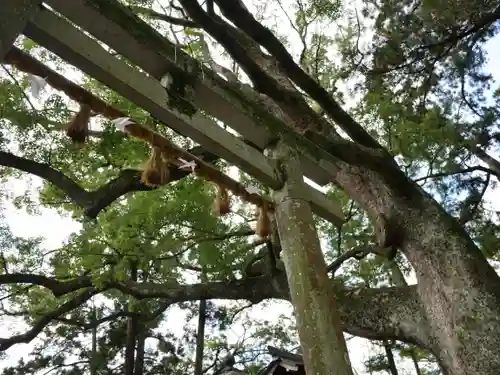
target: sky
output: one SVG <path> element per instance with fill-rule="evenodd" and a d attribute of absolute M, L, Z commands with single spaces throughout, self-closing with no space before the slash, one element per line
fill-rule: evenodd
<path fill-rule="evenodd" d="M 39 216 L 30 215 L 24 210 L 17 209 L 10 204 L 6 204 L 5 211 L 7 221 L 15 235 L 24 237 L 43 236 L 45 240 L 43 244 L 46 249 L 53 249 L 59 247 L 68 237 L 72 233 L 79 230 L 80 225 L 69 217 L 62 217 L 53 210 L 42 208 Z M 373 351 L 373 347 L 366 339 L 354 338 L 347 341 L 352 364 L 358 374 L 365 374 L 363 363 Z M 260 319 L 264 317 L 268 319 L 274 319 L 282 313 L 291 311 L 288 303 L 282 302 L 278 304 L 269 305 L 264 308 L 258 307 L 251 310 L 249 314 L 251 318 Z M 13 363 L 22 355 L 28 354 L 31 344 L 18 344 L 7 351 L 8 360 L 0 362 L 0 367 Z M 175 311 L 169 315 L 169 328 L 181 333 L 183 318 L 182 314 Z M 11 181 L 6 189 L 21 193 L 28 188 L 35 189 L 37 185 L 23 181 Z M 486 193 L 486 199 L 496 211 L 500 211 L 500 193 L 491 189 Z M 500 67 L 493 57 L 488 63 L 487 70 L 500 81 Z M 490 41 L 487 48 L 492 56 L 497 55 L 500 50 L 500 36 Z M 0 331 L 0 337 L 10 336 L 14 328 L 24 330 L 18 323 L 10 327 L 2 324 Z M 240 339 L 243 331 L 243 327 L 235 327 L 230 338 L 234 343 Z M 401 369 L 401 375 L 414 373 L 407 362 Z M 415 283 L 415 279 L 411 277 L 407 280 L 411 283 Z M 296 40 L 293 45 L 297 46 Z"/>

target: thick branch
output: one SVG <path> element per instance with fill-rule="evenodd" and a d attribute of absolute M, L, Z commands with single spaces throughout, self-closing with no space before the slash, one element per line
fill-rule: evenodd
<path fill-rule="evenodd" d="M 355 335 L 372 339 L 395 339 L 416 344 L 422 346 L 426 346 L 428 339 L 428 327 L 422 312 L 422 308 L 417 296 L 415 287 L 409 287 L 366 289 L 361 289 L 354 291 L 348 291 L 336 288 L 335 294 L 344 330 Z M 166 285 L 148 283 L 140 284 L 125 283 L 113 286 L 123 292 L 131 294 L 138 298 L 163 298 L 173 303 L 201 299 L 230 299 L 235 300 L 246 299 L 256 303 L 262 300 L 270 298 L 289 299 L 286 280 L 284 274 L 276 279 L 276 284 L 269 276 L 250 278 L 229 283 L 223 282 L 217 282 L 205 284 L 197 284 L 174 287 Z M 278 288 L 269 286 L 278 284 Z"/>
<path fill-rule="evenodd" d="M 120 176 L 112 180 L 95 191 L 89 193 L 93 195 L 93 203 L 86 208 L 85 215 L 91 218 L 95 218 L 100 212 L 111 204 L 120 197 L 128 193 L 136 191 L 146 191 L 156 189 L 146 185 L 141 182 L 140 171 L 127 169 L 120 171 Z M 197 146 L 187 151 L 190 153 L 208 163 L 212 163 L 218 160 L 217 156 L 204 150 L 201 147 Z M 169 181 L 171 182 L 179 180 L 191 174 L 174 166 L 169 166 Z"/>
<path fill-rule="evenodd" d="M 254 46 L 246 43 L 244 34 L 225 22 L 222 18 L 215 16 L 211 17 L 206 14 L 196 0 L 181 0 L 182 4 L 191 17 L 224 46 L 234 59 L 239 62 L 254 84 L 256 90 L 267 95 L 277 103 L 293 122 L 285 121 L 289 126 L 281 126 L 272 122 L 266 123 L 272 133 L 285 137 L 285 141 L 291 141 L 301 148 L 307 149 L 313 154 L 318 154 L 330 161 L 335 162 L 332 157 L 337 158 L 350 164 L 363 165 L 371 169 L 386 170 L 386 163 L 392 161 L 384 151 L 358 145 L 353 142 L 341 139 L 327 140 L 324 136 L 334 134 L 334 129 L 327 124 L 330 129 L 325 129 L 325 122 L 310 108 L 296 89 L 290 86 L 289 80 L 278 75 L 269 73 L 264 66 L 276 65 L 260 52 L 257 60 Z M 261 100 L 261 106 L 266 111 L 270 110 L 265 100 Z M 280 114 L 273 114 L 283 117 L 282 110 Z"/>
<path fill-rule="evenodd" d="M 127 169 L 120 171 L 119 176 L 94 191 L 87 191 L 80 186 L 61 172 L 44 163 L 36 162 L 4 151 L 0 151 L 0 165 L 17 169 L 37 176 L 51 183 L 61 190 L 76 204 L 85 209 L 85 215 L 91 218 L 96 218 L 99 213 L 120 197 L 130 192 L 151 190 L 154 189 L 141 183 L 140 175 L 140 171 Z M 218 159 L 216 156 L 203 150 L 198 146 L 188 151 L 192 154 L 199 157 L 208 162 L 212 162 Z M 180 180 L 191 173 L 179 169 L 175 167 L 170 167 L 170 181 Z"/>
<path fill-rule="evenodd" d="M 37 162 L 21 157 L 16 156 L 8 152 L 0 151 L 0 165 L 17 169 L 38 176 L 45 180 L 50 182 L 68 195 L 68 197 L 81 207 L 86 207 L 90 205 L 91 201 L 90 194 L 79 186 L 79 185 L 62 173 L 54 169 L 47 164 Z"/>
<path fill-rule="evenodd" d="M 171 24 L 185 27 L 194 28 L 199 27 L 195 22 L 185 19 L 173 17 L 162 13 L 157 12 L 149 8 L 138 6 L 130 6 L 129 8 L 137 13 L 145 15 L 155 19 L 167 22 Z"/>
<path fill-rule="evenodd" d="M 118 177 L 94 191 L 90 192 L 83 189 L 76 183 L 60 172 L 45 164 L 35 162 L 1 151 L 0 158 L 0 165 L 16 168 L 38 176 L 55 185 L 71 198 L 75 203 L 85 209 L 86 217 L 95 218 L 104 209 L 121 196 L 130 192 L 150 190 L 152 189 L 140 182 L 140 172 L 133 170 L 122 170 Z M 102 115 L 107 118 L 128 117 L 125 113 L 119 111 L 91 93 L 48 67 L 20 49 L 13 47 L 6 56 L 4 63 L 13 65 L 21 71 L 45 78 L 48 84 L 54 88 L 63 92 L 73 100 L 88 104 L 94 113 Z M 196 147 L 188 151 L 206 162 L 211 163 L 218 160 L 217 156 L 204 150 L 200 147 Z M 170 167 L 170 181 L 176 181 L 190 174 L 175 167 Z"/>
<path fill-rule="evenodd" d="M 90 324 L 76 319 L 72 319 L 61 317 L 56 317 L 52 320 L 59 322 L 69 325 L 79 327 L 85 329 L 83 330 L 88 330 L 93 329 L 104 323 L 111 321 L 117 320 L 118 318 L 125 317 L 129 317 L 134 315 L 138 315 L 137 313 L 125 311 L 121 311 L 109 315 L 97 320 L 93 320 Z"/>
<path fill-rule="evenodd" d="M 50 290 L 56 297 L 60 297 L 64 295 L 78 290 L 84 288 L 93 286 L 90 277 L 85 276 L 66 281 L 59 281 L 54 278 L 36 274 L 14 273 L 9 274 L 4 274 L 0 275 L 0 285 L 9 284 L 31 284 L 44 287 Z"/>
<path fill-rule="evenodd" d="M 426 346 L 428 342 L 428 327 L 422 312 L 422 307 L 418 299 L 415 287 L 407 287 L 349 290 L 336 287 L 334 283 L 335 296 L 338 305 L 344 330 L 355 335 L 372 339 L 395 339 L 416 344 L 422 346 Z M 113 288 L 140 299 L 151 298 L 159 298 L 170 304 L 188 301 L 193 301 L 205 299 L 247 300 L 256 303 L 268 298 L 289 299 L 285 275 L 278 275 L 274 279 L 269 276 L 262 276 L 229 282 L 217 282 L 177 286 L 169 284 L 122 282 L 106 282 L 104 288 L 108 289 Z M 60 282 L 54 279 L 39 275 L 25 274 L 14 274 L 10 275 L 0 275 L 0 284 L 13 283 L 31 283 L 46 287 L 58 296 L 92 286 L 92 281 L 90 277 L 81 277 L 70 281 Z M 51 320 L 61 315 L 51 314 Z"/>
<path fill-rule="evenodd" d="M 321 105 L 321 106 L 336 123 L 356 142 L 367 147 L 377 148 L 381 148 L 377 141 L 358 123 L 330 96 L 326 90 L 322 87 L 299 66 L 295 63 L 292 57 L 283 45 L 269 29 L 256 20 L 241 2 L 241 0 L 227 1 L 215 0 L 224 16 L 230 20 L 239 28 L 265 48 L 279 63 L 288 76 L 302 89 Z"/>
<path fill-rule="evenodd" d="M 16 344 L 21 343 L 27 343 L 34 339 L 54 318 L 67 313 L 83 304 L 98 292 L 94 290 L 88 290 L 76 296 L 62 305 L 57 309 L 43 315 L 35 324 L 31 329 L 22 334 L 15 335 L 8 338 L 0 338 L 0 351 L 4 351 Z"/>
<path fill-rule="evenodd" d="M 346 252 L 341 255 L 331 263 L 327 267 L 327 272 L 334 274 L 343 264 L 343 263 L 352 258 L 359 260 L 363 259 L 365 257 L 370 254 L 379 254 L 379 255 L 383 254 L 383 250 L 377 247 L 364 247 L 360 248 L 356 248 Z"/>
<path fill-rule="evenodd" d="M 495 175 L 500 182 L 500 162 L 486 153 L 483 149 L 478 146 L 474 145 L 468 145 L 466 142 L 466 147 L 475 155 L 488 166 Z"/>

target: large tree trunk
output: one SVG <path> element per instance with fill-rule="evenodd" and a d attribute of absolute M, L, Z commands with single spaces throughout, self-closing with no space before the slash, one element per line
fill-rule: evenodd
<path fill-rule="evenodd" d="M 221 11 L 235 26 L 231 25 L 215 14 L 207 14 L 194 0 L 179 0 L 190 17 L 212 35 L 241 66 L 259 92 L 258 99 L 247 99 L 257 104 L 253 110 L 264 122 L 268 117 L 264 112 L 269 111 L 282 123 L 270 120 L 267 126 L 276 134 L 301 133 L 328 152 L 332 180 L 366 210 L 374 225 L 380 244 L 401 249 L 416 271 L 419 297 L 423 305 L 422 319 L 427 320 L 431 330 L 431 348 L 446 373 L 456 375 L 484 374 L 489 375 L 497 374 L 500 368 L 500 357 L 497 352 L 500 345 L 500 279 L 462 227 L 431 197 L 406 177 L 389 154 L 347 113 L 335 102 L 331 96 L 300 68 L 275 36 L 252 17 L 241 0 L 226 1 L 215 0 Z M 337 132 L 327 121 L 312 110 L 292 84 L 291 80 L 319 104 L 325 112 L 354 142 L 340 140 Z M 262 53 L 262 46 L 268 51 L 269 55 Z"/>
<path fill-rule="evenodd" d="M 500 367 L 500 357 L 496 352 L 500 346 L 500 336 L 494 333 L 500 331 L 500 279 L 465 231 L 437 202 L 403 174 L 392 159 L 370 164 L 356 165 L 339 160 L 331 172 L 335 183 L 368 212 L 382 243 L 399 247 L 415 269 L 418 282 L 418 293 L 424 307 L 423 319 L 427 319 L 432 331 L 431 349 L 436 356 L 445 373 L 456 375 L 481 374 L 497 374 Z"/>
<path fill-rule="evenodd" d="M 416 216 L 406 225 L 407 237 L 402 249 L 416 271 L 418 282 L 417 290 L 422 301 L 436 341 L 433 350 L 438 357 L 441 364 L 450 374 L 460 375 L 471 374 L 496 374 L 500 369 L 500 357 L 497 352 L 500 347 L 500 337 L 497 333 L 500 328 L 500 281 L 498 276 L 472 241 L 453 219 L 443 213 L 441 208 L 432 203 L 428 203 L 419 221 Z"/>
<path fill-rule="evenodd" d="M 436 356 L 445 373 L 455 375 L 478 374 L 497 374 L 500 368 L 500 357 L 497 353 L 500 343 L 500 336 L 496 334 L 500 328 L 500 279 L 483 255 L 457 221 L 452 217 L 432 198 L 411 181 L 405 179 L 402 173 L 388 164 L 386 172 L 377 174 L 351 167 L 339 168 L 336 179 L 350 195 L 366 208 L 372 218 L 378 215 L 386 217 L 393 227 L 398 232 L 400 241 L 399 246 L 414 268 L 418 282 L 417 289 L 425 311 L 433 336 L 431 349 Z"/>

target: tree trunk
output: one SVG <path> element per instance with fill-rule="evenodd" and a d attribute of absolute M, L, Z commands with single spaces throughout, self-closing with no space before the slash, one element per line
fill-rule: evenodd
<path fill-rule="evenodd" d="M 419 362 L 416 356 L 414 351 L 413 351 L 410 353 L 412 361 L 414 365 L 416 371 L 416 375 L 422 375 L 419 365 Z"/>
<path fill-rule="evenodd" d="M 496 375 L 500 366 L 500 357 L 496 354 L 500 344 L 500 336 L 496 334 L 500 328 L 500 279 L 493 269 L 462 227 L 433 199 L 412 182 L 405 179 L 401 172 L 393 170 L 389 173 L 400 174 L 394 179 L 378 175 L 366 170 L 358 174 L 362 179 L 362 185 L 352 177 L 356 174 L 353 167 L 349 167 L 337 173 L 337 179 L 351 196 L 364 205 L 371 216 L 382 215 L 388 218 L 400 236 L 399 246 L 414 268 L 418 279 L 417 291 L 424 307 L 424 312 L 432 331 L 431 349 L 438 359 L 444 373 L 456 375 L 481 374 Z M 387 170 L 393 169 L 388 165 Z"/>
<path fill-rule="evenodd" d="M 137 337 L 137 341 L 136 354 L 134 364 L 134 375 L 144 375 L 144 362 L 145 348 L 146 334 L 144 325 L 140 323 L 140 327 L 138 327 Z"/>
<path fill-rule="evenodd" d="M 137 316 L 130 316 L 127 321 L 127 332 L 125 350 L 124 375 L 134 375 L 135 350 L 137 331 Z M 137 267 L 133 262 L 130 267 L 131 275 L 131 280 L 137 281 Z M 129 302 L 128 307 L 129 313 L 136 310 L 132 307 L 132 303 Z M 131 296 L 130 299 L 134 299 Z"/>
<path fill-rule="evenodd" d="M 190 17 L 212 35 L 241 66 L 260 94 L 256 101 L 247 95 L 255 115 L 269 127 L 276 134 L 300 133 L 332 156 L 326 159 L 333 182 L 365 209 L 373 222 L 380 244 L 401 249 L 415 270 L 418 281 L 417 291 L 423 306 L 422 319 L 427 321 L 431 330 L 430 345 L 446 374 L 469 375 L 474 374 L 495 375 L 500 368 L 500 357 L 497 352 L 500 345 L 500 279 L 462 227 L 431 197 L 405 176 L 391 156 L 321 87 L 305 74 L 270 30 L 258 23 L 240 1 L 225 2 L 216 0 L 222 12 L 235 26 L 210 16 L 194 1 L 179 0 Z M 325 110 L 326 115 L 351 137 L 352 142 L 339 139 L 338 132 L 306 103 L 303 94 L 293 87 L 290 78 Z M 302 138 L 294 137 L 294 142 L 313 151 L 314 147 Z M 281 121 L 269 119 L 269 115 L 268 111 Z M 270 53 L 264 55 L 262 46 Z M 331 336 L 335 342 L 338 336 Z"/>
<path fill-rule="evenodd" d="M 92 345 L 90 363 L 90 375 L 97 375 L 98 365 L 97 350 L 98 352 L 97 343 L 97 331 L 98 327 L 96 323 L 97 320 L 95 303 L 93 298 L 92 303 L 92 325 L 93 323 L 92 330 Z"/>
<path fill-rule="evenodd" d="M 392 349 L 391 345 L 388 341 L 384 341 L 384 348 L 386 353 L 388 364 L 389 369 L 389 373 L 392 375 L 398 375 L 398 371 L 396 366 Z"/>
<path fill-rule="evenodd" d="M 203 375 L 203 360 L 205 337 L 205 332 L 206 310 L 206 299 L 199 300 L 199 312 L 197 333 L 196 342 L 196 351 L 194 371 L 194 375 Z M 204 275 L 202 275 L 202 281 L 206 281 Z"/>
<path fill-rule="evenodd" d="M 134 366 L 134 375 L 144 375 L 145 345 L 145 340 L 146 342 L 148 328 L 144 316 L 140 317 L 134 317 L 136 320 L 136 327 L 135 325 L 136 333 L 136 343 Z M 142 282 L 147 282 L 149 276 L 149 272 L 147 270 L 143 270 L 142 277 Z M 137 270 L 133 276 L 138 279 Z"/>
<path fill-rule="evenodd" d="M 435 342 L 433 350 L 445 372 L 455 375 L 478 374 L 497 374 L 500 368 L 500 357 L 497 352 L 500 347 L 500 337 L 497 333 L 500 329 L 500 279 L 479 250 L 465 232 L 452 218 L 446 215 L 433 201 L 428 206 L 421 220 L 407 224 L 408 238 L 411 239 L 403 244 L 403 251 L 415 269 L 418 281 L 417 289 L 433 331 Z"/>

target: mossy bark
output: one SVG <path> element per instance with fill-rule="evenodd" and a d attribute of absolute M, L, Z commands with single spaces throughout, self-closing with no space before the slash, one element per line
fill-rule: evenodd
<path fill-rule="evenodd" d="M 307 375 L 323 375 L 327 374 L 344 375 L 353 375 L 352 371 L 331 284 L 327 276 L 326 265 L 321 249 L 309 202 L 305 200 L 305 185 L 300 168 L 299 160 L 296 152 L 281 142 L 271 153 L 278 162 L 286 180 L 282 189 L 274 192 L 274 198 L 276 203 L 275 214 L 282 249 L 281 256 L 284 263 L 288 281 L 291 299 L 295 312 L 298 329 Z"/>
<path fill-rule="evenodd" d="M 339 168 L 336 172 L 335 181 L 373 217 L 383 215 L 392 220 L 393 228 L 399 236 L 398 246 L 414 268 L 417 280 L 416 290 L 422 305 L 422 315 L 430 325 L 426 345 L 436 356 L 444 374 L 463 375 L 475 374 L 492 375 L 500 373 L 500 357 L 497 353 L 500 347 L 500 336 L 495 333 L 500 329 L 500 279 L 463 227 L 440 206 L 432 197 L 408 179 L 404 180 L 402 173 L 388 164 L 386 171 L 375 172 L 359 167 L 339 164 Z"/>

